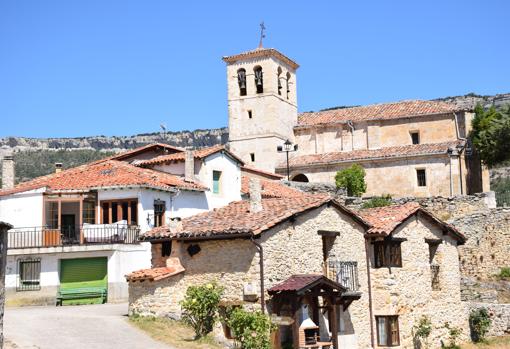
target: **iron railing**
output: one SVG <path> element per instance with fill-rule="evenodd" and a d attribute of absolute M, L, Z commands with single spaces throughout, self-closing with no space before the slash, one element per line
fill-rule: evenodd
<path fill-rule="evenodd" d="M 18 275 L 19 275 L 16 286 L 16 291 L 37 291 L 41 289 L 40 282 L 41 267 L 41 263 L 40 259 L 30 259 L 26 260 L 18 260 Z"/>
<path fill-rule="evenodd" d="M 356 261 L 345 261 L 331 260 L 328 261 L 329 277 L 334 280 L 338 283 L 347 288 L 348 291 L 355 292 L 359 290 L 358 267 Z"/>
<path fill-rule="evenodd" d="M 123 224 L 113 224 L 95 225 L 89 225 L 60 227 L 62 228 L 40 227 L 14 228 L 8 231 L 8 249 L 14 249 L 27 248 L 50 247 L 73 245 L 108 244 L 135 244 L 139 242 L 138 239 L 140 232 L 140 226 Z"/>

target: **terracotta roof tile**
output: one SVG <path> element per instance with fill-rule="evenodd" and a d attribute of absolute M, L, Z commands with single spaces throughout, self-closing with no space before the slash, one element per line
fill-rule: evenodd
<path fill-rule="evenodd" d="M 383 207 L 366 209 L 359 210 L 358 214 L 367 222 L 372 226 L 367 232 L 367 234 L 380 235 L 388 236 L 389 235 L 406 220 L 411 216 L 419 212 L 423 214 L 444 229 L 450 232 L 462 243 L 466 240 L 465 236 L 461 233 L 453 226 L 440 220 L 423 208 L 416 202 L 411 202 L 401 205 L 392 205 Z"/>
<path fill-rule="evenodd" d="M 342 108 L 338 109 L 315 112 L 308 112 L 300 114 L 298 118 L 298 127 L 303 126 L 307 126 L 337 123 L 345 123 L 350 120 L 354 122 L 359 121 L 395 119 L 428 115 L 452 113 L 463 110 L 451 103 L 436 101 L 411 100 L 409 101 L 404 101 L 355 107 Z"/>
<path fill-rule="evenodd" d="M 269 179 L 277 180 L 285 178 L 285 176 L 271 172 L 266 171 L 258 169 L 258 168 L 251 167 L 244 165 L 241 169 L 242 172 L 250 173 L 254 174 L 259 175 L 262 177 Z"/>
<path fill-rule="evenodd" d="M 262 198 L 281 198 L 285 197 L 290 198 L 299 197 L 306 194 L 298 190 L 289 187 L 285 185 L 279 181 L 265 180 L 260 180 L 261 187 L 262 191 Z M 249 184 L 250 176 L 242 176 L 241 187 L 241 193 L 245 195 L 249 195 Z"/>
<path fill-rule="evenodd" d="M 248 58 L 254 58 L 274 56 L 284 62 L 288 64 L 291 68 L 296 69 L 300 66 L 294 61 L 277 50 L 273 48 L 256 48 L 256 49 L 229 56 L 224 56 L 223 59 L 226 63 L 234 63 L 240 60 L 244 60 Z"/>
<path fill-rule="evenodd" d="M 250 204 L 248 200 L 232 202 L 229 205 L 183 219 L 181 228 L 173 229 L 167 226 L 153 229 L 142 236 L 142 240 L 161 239 L 169 239 L 201 238 L 206 239 L 235 237 L 240 235 L 244 236 L 257 235 L 269 229 L 293 216 L 328 203 L 334 204 L 367 227 L 367 225 L 356 213 L 344 207 L 326 195 L 303 195 L 290 200 L 286 198 L 270 198 L 262 200 L 263 209 L 259 212 L 249 212 Z"/>
<path fill-rule="evenodd" d="M 289 159 L 289 165 L 293 167 L 311 165 L 316 165 L 356 161 L 363 160 L 379 159 L 401 157 L 440 154 L 446 154 L 449 148 L 454 148 L 463 144 L 463 141 L 446 142 L 431 144 L 422 144 L 388 147 L 377 149 L 363 149 L 350 151 L 334 152 L 296 156 Z M 279 164 L 277 168 L 285 168 L 287 164 Z"/>
<path fill-rule="evenodd" d="M 297 291 L 316 281 L 321 279 L 324 275 L 316 274 L 302 274 L 298 275 L 293 275 L 286 280 L 270 288 L 267 292 L 276 292 Z"/>
<path fill-rule="evenodd" d="M 21 183 L 12 189 L 0 191 L 1 196 L 42 188 L 46 188 L 50 191 L 75 191 L 109 187 L 136 186 L 169 190 L 173 188 L 177 188 L 191 190 L 204 190 L 207 188 L 197 182 L 187 182 L 180 177 L 166 173 L 149 169 L 138 168 L 125 162 L 114 160 L 100 160 L 92 163 L 69 169 Z"/>
<path fill-rule="evenodd" d="M 179 152 L 184 150 L 179 147 L 177 147 L 162 143 L 152 143 L 146 145 L 125 151 L 122 152 L 109 157 L 107 159 L 117 160 L 121 160 L 149 150 L 163 149 L 169 152 Z"/>
<path fill-rule="evenodd" d="M 144 280 L 153 281 L 157 281 L 171 276 L 176 275 L 186 270 L 182 268 L 170 267 L 158 267 L 156 268 L 144 269 L 133 272 L 125 276 L 127 281 L 131 282 L 138 281 L 146 281 Z"/>
<path fill-rule="evenodd" d="M 162 155 L 151 159 L 139 161 L 135 163 L 138 166 L 146 167 L 164 163 L 181 162 L 185 161 L 185 151 L 175 153 L 166 155 Z M 238 162 L 243 163 L 243 161 L 234 154 L 229 151 L 225 146 L 221 145 L 217 145 L 213 146 L 199 149 L 193 151 L 193 155 L 195 159 L 203 159 L 215 153 L 220 152 L 226 152 L 230 156 L 238 161 Z"/>

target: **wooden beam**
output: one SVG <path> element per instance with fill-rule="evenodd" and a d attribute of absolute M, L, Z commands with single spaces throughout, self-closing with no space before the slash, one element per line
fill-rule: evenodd
<path fill-rule="evenodd" d="M 319 235 L 327 237 L 335 237 L 340 236 L 340 232 L 336 231 L 319 230 L 318 232 L 318 236 Z"/>

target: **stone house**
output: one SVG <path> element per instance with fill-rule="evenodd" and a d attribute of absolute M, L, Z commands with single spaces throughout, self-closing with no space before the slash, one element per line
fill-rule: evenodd
<path fill-rule="evenodd" d="M 9 157 L 3 159 L 3 171 L 11 174 L 4 177 L 4 189 L 0 191 L 0 220 L 8 222 L 14 227 L 9 232 L 6 283 L 7 302 L 13 304 L 54 304 L 58 293 L 65 289 L 79 290 L 85 288 L 105 289 L 107 301 L 125 301 L 128 297 L 128 287 L 124 275 L 134 270 L 150 267 L 151 252 L 149 243 L 140 243 L 137 236 L 155 227 L 165 225 L 176 217 L 185 217 L 216 208 L 241 199 L 242 161 L 222 146 L 216 146 L 193 151 L 189 151 L 164 144 L 152 144 L 64 171 L 60 163 L 56 165 L 55 173 L 15 185 L 13 159 Z"/>
<path fill-rule="evenodd" d="M 297 84 L 297 63 L 277 50 L 270 48 L 260 48 L 223 58 L 227 65 L 228 108 L 229 118 L 229 146 L 246 164 L 265 170 L 287 175 L 287 165 L 285 153 L 277 150 L 287 140 L 296 145 L 298 150 L 290 153 L 290 180 L 333 183 L 336 172 L 355 163 L 362 165 L 366 169 L 367 196 L 389 194 L 395 197 L 414 196 L 418 197 L 462 195 L 490 191 L 488 170 L 482 166 L 477 154 L 465 140 L 470 131 L 473 112 L 446 102 L 414 100 L 354 107 L 340 107 L 317 112 L 298 113 Z"/>
<path fill-rule="evenodd" d="M 225 288 L 222 304 L 266 311 L 279 326 L 275 347 L 290 341 L 296 349 L 308 340 L 315 340 L 335 348 L 362 348 L 391 346 L 405 348 L 413 347 L 413 327 L 423 315 L 429 316 L 434 326 L 430 342 L 438 348 L 440 338 L 445 338 L 444 322 L 467 330 L 467 314 L 460 300 L 460 281 L 457 245 L 464 243 L 464 237 L 453 227 L 439 220 L 416 204 L 410 204 L 354 212 L 327 196 L 285 192 L 279 197 L 261 196 L 255 182 L 250 184 L 250 199 L 231 203 L 224 207 L 183 219 L 179 224 L 154 229 L 142 235 L 142 239 L 152 243 L 152 268 L 136 271 L 126 276 L 129 283 L 129 313 L 145 316 L 167 316 L 178 319 L 181 315 L 180 302 L 188 286 L 217 281 Z"/>

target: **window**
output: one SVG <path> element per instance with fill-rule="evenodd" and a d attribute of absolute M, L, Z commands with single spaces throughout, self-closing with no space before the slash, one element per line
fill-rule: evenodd
<path fill-rule="evenodd" d="M 137 209 L 137 199 L 124 199 L 122 200 L 101 201 L 100 208 L 101 206 L 101 224 L 111 224 L 123 220 L 127 221 L 127 224 L 136 225 L 138 224 Z"/>
<path fill-rule="evenodd" d="M 257 94 L 263 93 L 263 75 L 262 68 L 259 66 L 254 67 L 255 81 L 256 90 Z"/>
<path fill-rule="evenodd" d="M 18 264 L 19 279 L 17 284 L 16 291 L 36 291 L 41 289 L 40 284 L 41 263 L 40 260 L 20 260 Z"/>
<path fill-rule="evenodd" d="M 159 200 L 155 200 L 154 203 L 154 227 L 159 227 L 165 225 L 165 214 L 166 206 L 164 201 Z"/>
<path fill-rule="evenodd" d="M 379 346 L 399 346 L 399 335 L 398 316 L 376 316 L 377 330 L 377 338 Z"/>
<path fill-rule="evenodd" d="M 167 257 L 171 255 L 172 241 L 166 241 L 162 242 L 161 250 L 162 254 L 162 257 Z"/>
<path fill-rule="evenodd" d="M 238 83 L 240 90 L 240 96 L 246 96 L 247 92 L 246 87 L 246 70 L 242 68 L 238 70 L 237 75 L 238 79 Z"/>
<path fill-rule="evenodd" d="M 401 241 L 389 239 L 385 239 L 384 241 L 377 241 L 374 243 L 375 265 L 376 268 L 385 267 L 402 267 L 401 248 Z"/>
<path fill-rule="evenodd" d="M 278 95 L 281 95 L 282 86 L 281 81 L 281 76 L 282 71 L 281 67 L 278 67 L 277 72 L 277 83 L 278 91 Z"/>
<path fill-rule="evenodd" d="M 47 211 L 46 216 L 46 224 L 47 228 L 53 229 L 57 229 L 59 224 L 58 217 L 58 202 L 54 201 L 47 201 L 46 204 Z"/>
<path fill-rule="evenodd" d="M 425 187 L 426 185 L 426 173 L 425 169 L 418 169 L 416 170 L 417 178 L 417 183 L 419 187 Z"/>
<path fill-rule="evenodd" d="M 213 173 L 213 193 L 216 194 L 220 194 L 221 188 L 221 171 L 218 171 L 214 170 Z"/>
<path fill-rule="evenodd" d="M 93 224 L 97 223 L 95 221 L 95 202 L 91 201 L 83 201 L 83 223 Z"/>
<path fill-rule="evenodd" d="M 412 144 L 420 144 L 420 140 L 419 133 L 418 131 L 414 131 L 409 134 L 411 134 Z"/>
<path fill-rule="evenodd" d="M 252 119 L 253 113 L 252 115 L 252 110 L 248 110 L 248 118 L 251 119 Z"/>
<path fill-rule="evenodd" d="M 250 153 L 250 158 L 252 162 L 255 162 L 255 153 Z"/>
<path fill-rule="evenodd" d="M 291 76 L 289 72 L 287 72 L 286 77 L 287 77 L 286 80 L 286 85 L 287 99 L 289 99 L 290 95 L 290 80 Z"/>

